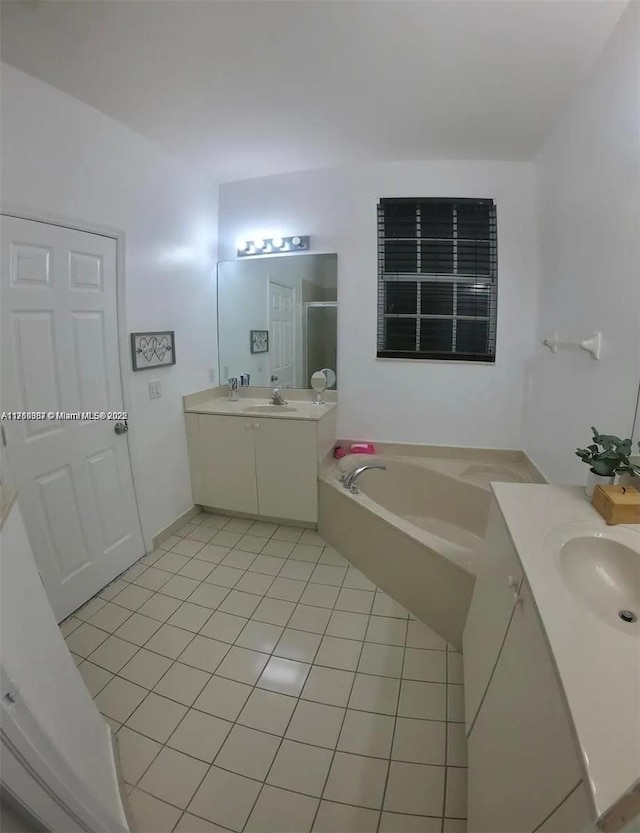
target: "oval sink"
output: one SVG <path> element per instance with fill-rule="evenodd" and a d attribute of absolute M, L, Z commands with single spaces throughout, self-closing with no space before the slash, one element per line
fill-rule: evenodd
<path fill-rule="evenodd" d="M 559 562 L 561 576 L 570 592 L 599 618 L 627 634 L 640 636 L 640 552 L 604 533 L 594 534 L 577 534 L 564 541 L 560 549 Z"/>
<path fill-rule="evenodd" d="M 297 408 L 286 405 L 278 405 L 267 403 L 268 404 L 263 404 L 246 407 L 242 409 L 242 413 L 257 414 L 262 414 L 291 413 L 296 412 Z"/>

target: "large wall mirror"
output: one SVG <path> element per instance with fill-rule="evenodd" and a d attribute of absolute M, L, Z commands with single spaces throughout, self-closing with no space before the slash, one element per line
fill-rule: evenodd
<path fill-rule="evenodd" d="M 319 254 L 243 259 L 219 263 L 217 272 L 219 375 L 221 384 L 226 384 L 229 378 L 249 374 L 250 385 L 309 388 L 312 373 L 325 368 L 336 370 L 337 336 L 337 254 Z"/>

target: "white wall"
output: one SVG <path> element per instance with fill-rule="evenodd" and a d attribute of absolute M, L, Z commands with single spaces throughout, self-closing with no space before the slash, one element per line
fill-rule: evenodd
<path fill-rule="evenodd" d="M 527 399 L 525 446 L 537 464 L 555 482 L 584 483 L 586 468 L 573 453 L 576 446 L 588 443 L 592 424 L 602 432 L 628 436 L 632 430 L 640 368 L 640 3 L 631 3 L 601 57 L 576 99 L 547 141 L 538 158 L 541 273 L 537 342 L 557 331 L 562 339 L 582 339 L 599 330 L 603 334 L 603 356 L 598 363 L 582 352 L 558 352 L 555 356 L 540 344 L 536 347 Z"/>
<path fill-rule="evenodd" d="M 209 386 L 208 367 L 217 368 L 215 300 L 215 276 L 217 220 L 217 191 L 201 173 L 186 168 L 140 135 L 73 98 L 13 68 L 3 65 L 1 81 L 2 107 L 2 198 L 4 206 L 21 207 L 34 214 L 51 214 L 76 220 L 79 224 L 102 225 L 126 232 L 126 331 L 175 329 L 177 365 L 169 369 L 126 374 L 125 383 L 130 413 L 130 431 L 137 494 L 146 541 L 192 506 L 181 395 Z M 163 398 L 151 401 L 148 396 L 149 379 L 162 380 Z"/>
<path fill-rule="evenodd" d="M 376 164 L 340 170 L 306 172 L 229 183 L 220 187 L 219 220 L 219 259 L 234 259 L 238 240 L 299 233 L 312 235 L 312 251 L 338 252 L 338 314 L 339 436 L 450 445 L 521 448 L 522 444 L 524 377 L 526 363 L 534 347 L 537 268 L 535 197 L 532 164 L 452 161 Z M 497 355 L 494 365 L 376 359 L 377 259 L 377 204 L 379 197 L 433 197 L 490 197 L 497 201 L 499 269 Z"/>

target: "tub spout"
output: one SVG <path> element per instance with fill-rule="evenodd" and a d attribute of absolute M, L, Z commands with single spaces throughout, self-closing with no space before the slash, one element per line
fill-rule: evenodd
<path fill-rule="evenodd" d="M 359 490 L 357 485 L 357 481 L 362 474 L 367 470 L 372 469 L 377 469 L 386 470 L 386 465 L 381 462 L 375 461 L 370 461 L 372 462 L 360 466 L 355 469 L 346 476 L 343 482 L 344 488 L 349 490 L 353 494 L 358 494 Z"/>

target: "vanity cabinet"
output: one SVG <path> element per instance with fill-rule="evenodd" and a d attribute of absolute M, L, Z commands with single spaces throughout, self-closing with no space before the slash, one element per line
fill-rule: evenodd
<path fill-rule="evenodd" d="M 589 798 L 580 787 L 583 777 L 582 765 L 574 736 L 572 721 L 532 594 L 521 568 L 499 509 L 495 503 L 492 507 L 486 569 L 477 583 L 464 634 L 465 685 L 470 687 L 467 697 L 469 711 L 467 715 L 469 783 L 468 794 L 468 833 L 529 833 L 547 829 L 559 833 L 578 833 L 593 815 Z"/>
<path fill-rule="evenodd" d="M 317 520 L 317 481 L 319 461 L 328 450 L 322 420 L 283 419 L 186 413 L 187 438 L 194 502 L 212 509 L 315 524 Z"/>
<path fill-rule="evenodd" d="M 463 637 L 465 691 L 465 709 L 467 732 L 471 729 L 500 652 L 523 578 L 523 571 L 497 503 L 493 499 L 490 508 L 486 539 L 487 543 L 487 557 L 480 560 L 475 586 L 465 626 Z"/>

